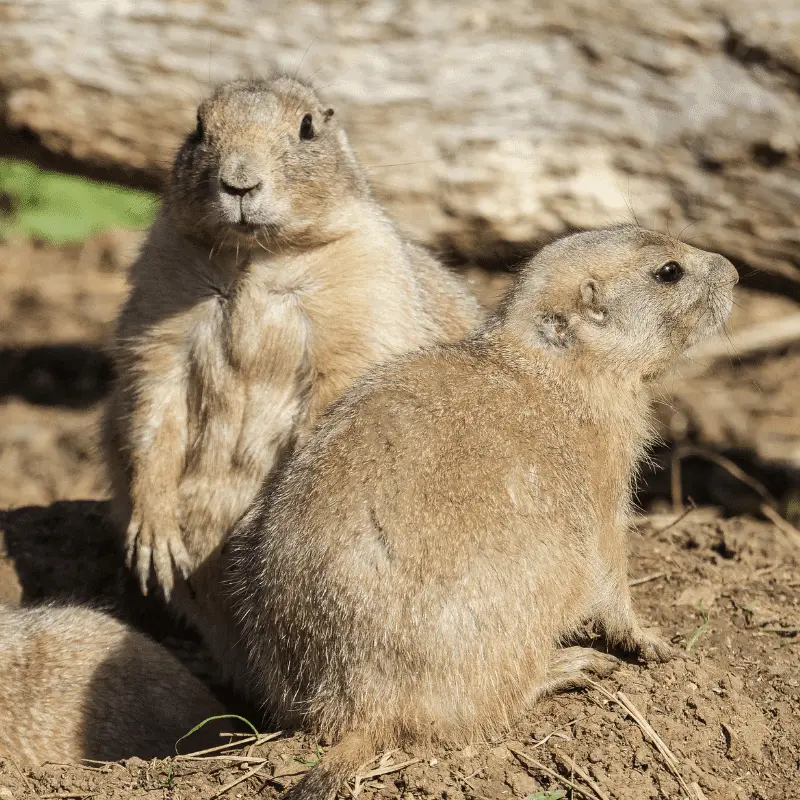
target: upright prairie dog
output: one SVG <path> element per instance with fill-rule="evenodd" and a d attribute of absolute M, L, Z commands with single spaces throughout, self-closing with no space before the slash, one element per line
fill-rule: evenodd
<path fill-rule="evenodd" d="M 19 765 L 36 766 L 44 762 L 75 762 L 85 759 L 112 761 L 134 756 L 146 759 L 174 755 L 177 741 L 204 720 L 226 712 L 205 686 L 160 645 L 103 613 L 85 608 L 47 606 L 19 609 L 0 605 L 0 757 L 12 757 Z M 219 743 L 220 724 L 211 722 L 189 740 L 197 749 Z"/>
<path fill-rule="evenodd" d="M 132 289 L 119 317 L 115 351 L 118 379 L 105 419 L 105 440 L 116 512 L 145 594 L 151 569 L 168 597 L 173 590 L 175 565 L 190 585 L 177 584 L 174 597 L 178 610 L 195 620 L 219 655 L 228 648 L 224 620 L 217 615 L 217 570 L 220 545 L 271 472 L 310 430 L 320 413 L 373 364 L 436 341 L 462 338 L 482 320 L 478 304 L 462 283 L 422 248 L 403 239 L 374 199 L 342 128 L 309 87 L 291 78 L 240 80 L 225 84 L 199 106 L 196 127 L 178 152 L 162 208 L 131 271 Z"/>
<path fill-rule="evenodd" d="M 721 325 L 730 312 L 736 272 L 726 259 L 632 225 L 570 236 L 544 248 L 528 266 L 496 317 L 467 340 L 398 358 L 366 375 L 325 417 L 315 435 L 253 505 L 231 539 L 231 589 L 250 662 L 254 691 L 281 724 L 302 725 L 339 743 L 290 795 L 295 800 L 333 798 L 340 781 L 379 750 L 428 739 L 461 740 L 506 726 L 541 694 L 581 682 L 585 670 L 606 669 L 611 657 L 587 648 L 561 646 L 581 625 L 595 623 L 609 641 L 649 661 L 669 658 L 670 648 L 640 624 L 632 608 L 627 579 L 626 533 L 630 517 L 632 479 L 650 438 L 648 385 L 689 346 Z"/>

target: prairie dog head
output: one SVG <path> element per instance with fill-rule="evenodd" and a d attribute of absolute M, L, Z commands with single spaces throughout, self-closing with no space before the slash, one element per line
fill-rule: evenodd
<path fill-rule="evenodd" d="M 599 371 L 611 371 L 634 377 L 653 378 L 672 366 L 684 351 L 722 326 L 732 309 L 732 290 L 739 277 L 733 265 L 723 256 L 698 249 L 668 236 L 632 225 L 626 225 L 571 235 L 543 248 L 528 266 L 504 312 L 507 325 L 535 345 L 562 354 L 572 353 L 588 359 Z"/>
<path fill-rule="evenodd" d="M 165 203 L 182 230 L 219 247 L 282 244 L 312 244 L 336 234 L 336 215 L 346 198 L 365 191 L 364 181 L 345 134 L 334 119 L 334 110 L 323 105 L 311 88 L 293 78 L 281 77 L 270 80 L 235 80 L 222 85 L 198 107 L 196 129 L 188 135 L 176 157 Z"/>

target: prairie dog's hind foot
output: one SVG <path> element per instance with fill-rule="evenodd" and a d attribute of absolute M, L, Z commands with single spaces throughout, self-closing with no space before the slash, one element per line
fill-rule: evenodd
<path fill-rule="evenodd" d="M 607 631 L 607 636 L 611 644 L 617 646 L 625 655 L 632 656 L 645 663 L 662 663 L 670 660 L 677 655 L 677 651 L 666 642 L 655 628 L 645 627 L 635 623 L 622 633 L 611 635 Z"/>
<path fill-rule="evenodd" d="M 643 626 L 634 610 L 627 582 L 627 570 L 620 573 L 615 581 L 604 586 L 603 599 L 590 621 L 599 628 L 609 645 L 617 648 L 626 655 L 633 656 L 644 662 L 665 662 L 677 655 L 672 647 L 663 640 L 657 629 Z"/>
<path fill-rule="evenodd" d="M 551 656 L 544 682 L 535 690 L 535 699 L 572 689 L 583 688 L 590 685 L 592 676 L 599 677 L 606 677 L 616 670 L 622 662 L 614 656 L 588 647 L 571 646 L 556 649 Z"/>
<path fill-rule="evenodd" d="M 642 662 L 664 663 L 676 657 L 678 652 L 662 638 L 655 628 L 641 628 L 637 629 L 632 651 Z"/>

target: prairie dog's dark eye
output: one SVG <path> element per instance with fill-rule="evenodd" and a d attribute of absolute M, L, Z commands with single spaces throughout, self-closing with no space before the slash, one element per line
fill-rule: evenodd
<path fill-rule="evenodd" d="M 306 114 L 302 120 L 300 128 L 300 140 L 310 140 L 314 138 L 315 133 L 313 125 L 313 119 L 311 114 Z"/>
<path fill-rule="evenodd" d="M 204 125 L 198 110 L 196 121 L 196 126 L 195 135 L 198 139 L 202 139 L 204 135 Z"/>
<path fill-rule="evenodd" d="M 675 261 L 669 261 L 658 268 L 654 274 L 657 281 L 664 284 L 670 284 L 675 283 L 680 280 L 684 273 L 683 269 L 679 263 Z"/>

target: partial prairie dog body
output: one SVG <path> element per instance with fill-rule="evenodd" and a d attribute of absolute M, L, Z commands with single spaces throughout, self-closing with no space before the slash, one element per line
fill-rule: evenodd
<path fill-rule="evenodd" d="M 134 756 L 146 759 L 174 755 L 177 741 L 203 720 L 226 712 L 204 685 L 160 645 L 103 613 L 85 608 L 48 606 L 20 609 L 0 605 L 0 758 L 11 757 L 19 765 L 36 766 L 44 762 L 75 762 L 85 759 L 112 761 Z M 197 749 L 219 743 L 221 729 L 210 724 L 189 741 Z"/>
<path fill-rule="evenodd" d="M 131 273 L 132 290 L 119 318 L 115 354 L 118 378 L 106 417 L 106 444 L 116 511 L 145 592 L 152 564 L 158 582 L 169 597 L 177 568 L 189 579 L 174 586 L 174 604 L 203 631 L 222 663 L 234 664 L 217 593 L 219 548 L 264 481 L 312 427 L 319 414 L 371 366 L 390 357 L 434 342 L 462 337 L 480 321 L 479 306 L 460 281 L 421 248 L 402 239 L 374 199 L 342 129 L 308 86 L 284 77 L 270 81 L 237 81 L 224 85 L 198 109 L 198 125 L 177 156 L 163 208 Z"/>
<path fill-rule="evenodd" d="M 503 728 L 541 694 L 584 681 L 584 670 L 606 669 L 614 659 L 592 649 L 561 646 L 581 625 L 595 623 L 609 641 L 645 659 L 667 659 L 671 649 L 637 620 L 628 590 L 626 540 L 633 476 L 650 437 L 648 384 L 677 360 L 683 350 L 721 324 L 729 313 L 736 272 L 726 259 L 632 225 L 569 237 L 544 248 L 528 267 L 496 318 L 465 342 L 438 346 L 379 367 L 359 382 L 325 417 L 315 435 L 246 515 L 232 538 L 231 584 L 250 661 L 254 691 L 281 724 L 302 724 L 339 743 L 301 783 L 291 797 L 306 800 L 334 797 L 339 782 L 379 749 L 431 738 L 457 740 Z"/>

